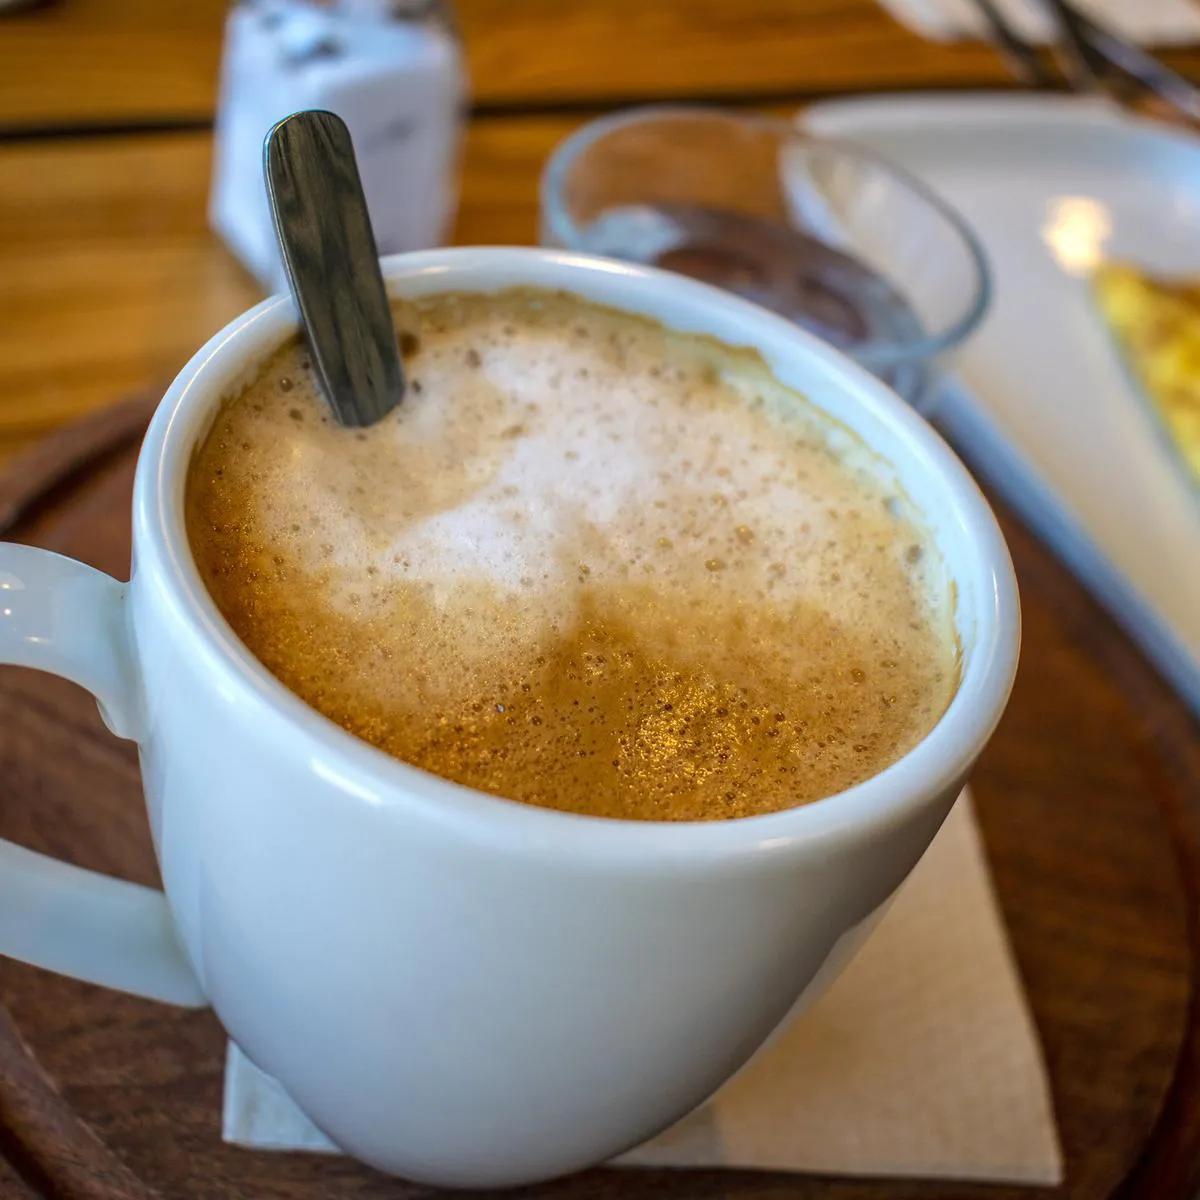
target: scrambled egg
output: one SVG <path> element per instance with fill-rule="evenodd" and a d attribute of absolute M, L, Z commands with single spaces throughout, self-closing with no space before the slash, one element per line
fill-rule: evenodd
<path fill-rule="evenodd" d="M 1128 264 L 1107 262 L 1098 269 L 1093 280 L 1097 300 L 1128 361 L 1196 480 L 1200 484 L 1200 278 L 1174 281 L 1152 276 Z"/>

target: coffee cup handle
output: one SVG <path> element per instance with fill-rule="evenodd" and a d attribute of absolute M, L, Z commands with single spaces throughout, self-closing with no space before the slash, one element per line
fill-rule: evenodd
<path fill-rule="evenodd" d="M 71 977 L 177 1005 L 200 1007 L 208 1002 L 179 943 L 164 892 L 71 865 L 0 839 L 0 954 Z M 39 669 L 72 680 L 94 693 L 108 729 L 120 737 L 137 737 L 140 694 L 126 620 L 126 584 L 70 558 L 22 545 L 0 543 L 0 662 Z"/>

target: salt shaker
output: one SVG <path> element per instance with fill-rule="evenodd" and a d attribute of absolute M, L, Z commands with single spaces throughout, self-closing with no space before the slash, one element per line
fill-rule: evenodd
<path fill-rule="evenodd" d="M 262 174 L 262 140 L 275 123 L 298 109 L 330 109 L 349 126 L 380 255 L 438 245 L 449 227 L 457 197 L 456 161 L 466 82 L 460 47 L 444 5 L 434 0 L 336 0 L 324 4 L 306 0 L 244 0 L 232 9 L 226 24 L 209 214 L 212 226 L 269 291 L 283 290 L 287 282 L 277 249 Z"/>

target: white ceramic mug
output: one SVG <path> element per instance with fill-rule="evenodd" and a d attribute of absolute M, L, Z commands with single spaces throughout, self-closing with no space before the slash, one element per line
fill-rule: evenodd
<path fill-rule="evenodd" d="M 290 301 L 276 296 L 237 319 L 198 352 L 169 389 L 151 424 L 137 468 L 133 517 L 134 570 L 128 585 L 41 549 L 0 545 L 0 659 L 67 676 L 93 691 L 113 732 L 138 742 L 143 784 L 166 895 L 0 844 L 0 952 L 58 971 L 176 1004 L 211 1004 L 234 1039 L 340 1147 L 382 1169 L 432 1183 L 481 1186 L 530 1182 L 600 1161 L 646 1139 L 694 1108 L 739 1068 L 785 1017 L 840 968 L 929 844 L 1002 712 L 1017 665 L 1019 608 L 1010 558 L 990 510 L 964 468 L 931 429 L 864 370 L 785 320 L 704 284 L 642 267 L 534 249 L 449 249 L 385 259 L 385 278 L 396 296 L 523 285 L 559 289 L 761 351 L 775 372 L 875 447 L 924 514 L 956 584 L 962 682 L 944 717 L 914 750 L 870 780 L 818 803 L 749 819 L 679 825 L 615 821 L 546 810 L 474 792 L 393 759 L 337 727 L 281 686 L 238 641 L 205 591 L 186 542 L 182 503 L 189 459 L 220 401 L 297 327 Z"/>

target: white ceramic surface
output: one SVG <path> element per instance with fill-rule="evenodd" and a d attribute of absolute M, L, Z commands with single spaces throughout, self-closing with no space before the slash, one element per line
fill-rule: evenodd
<path fill-rule="evenodd" d="M 1145 399 L 1137 391 L 1090 295 L 1087 277 L 1099 256 L 1125 258 L 1166 274 L 1200 272 L 1200 138 L 1134 118 L 1100 102 L 1062 98 L 970 96 L 884 97 L 817 104 L 805 114 L 804 128 L 869 146 L 921 177 L 958 208 L 972 224 L 991 260 L 994 292 L 990 313 L 956 359 L 961 387 L 948 389 L 938 422 L 1123 624 L 1196 710 L 1200 712 L 1200 498 Z"/>
<path fill-rule="evenodd" d="M 340 1146 L 380 1168 L 435 1183 L 483 1186 L 524 1182 L 585 1166 L 640 1143 L 702 1101 L 750 1056 L 798 1001 L 838 970 L 933 837 L 1003 709 L 1015 667 L 1020 620 L 1011 563 L 990 511 L 965 471 L 936 435 L 869 374 L 780 318 L 683 277 L 559 252 L 460 248 L 385 260 L 385 275 L 395 295 L 525 284 L 567 289 L 733 343 L 758 345 L 777 372 L 881 449 L 929 520 L 958 586 L 957 620 L 964 651 L 962 685 L 942 721 L 912 753 L 870 781 L 814 805 L 742 821 L 672 825 L 612 821 L 543 810 L 472 792 L 389 758 L 313 712 L 269 675 L 234 637 L 202 587 L 184 539 L 182 500 L 186 463 L 219 398 L 295 328 L 290 302 L 275 297 L 232 323 L 194 357 L 165 396 L 143 446 L 134 491 L 134 578 L 127 587 L 71 561 L 24 547 L 0 546 L 0 657 L 72 677 L 97 693 L 116 732 L 135 739 L 167 898 L 0 844 L 0 950 L 52 968 L 179 1003 L 211 1003 L 232 1036 Z"/>

